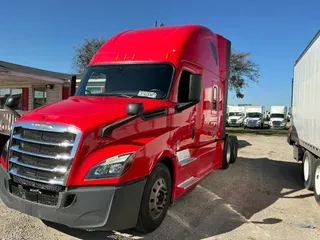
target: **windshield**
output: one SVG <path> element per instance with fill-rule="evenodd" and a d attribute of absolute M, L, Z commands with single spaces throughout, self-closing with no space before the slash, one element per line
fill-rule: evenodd
<path fill-rule="evenodd" d="M 168 96 L 170 86 L 173 74 L 173 67 L 168 64 L 120 64 L 118 65 L 102 65 L 89 67 L 76 93 L 77 96 L 109 96 L 132 97 L 143 97 L 160 99 L 165 98 Z"/>
<path fill-rule="evenodd" d="M 229 116 L 242 116 L 242 113 L 240 112 L 229 112 Z"/>
<path fill-rule="evenodd" d="M 284 114 L 271 114 L 270 118 L 284 118 Z"/>
<path fill-rule="evenodd" d="M 260 118 L 261 114 L 262 113 L 247 113 L 247 117 L 254 118 Z"/>

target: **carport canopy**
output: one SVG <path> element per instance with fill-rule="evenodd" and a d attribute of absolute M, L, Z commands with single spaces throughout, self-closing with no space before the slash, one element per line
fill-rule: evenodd
<path fill-rule="evenodd" d="M 0 88 L 30 87 L 30 85 L 47 84 L 61 83 L 62 84 L 67 81 L 71 78 L 71 74 L 67 74 L 49 71 L 39 69 L 15 64 L 7 62 L 0 61 Z"/>

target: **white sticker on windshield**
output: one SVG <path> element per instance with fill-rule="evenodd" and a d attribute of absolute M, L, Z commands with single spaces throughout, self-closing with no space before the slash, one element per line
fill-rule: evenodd
<path fill-rule="evenodd" d="M 156 98 L 157 94 L 158 93 L 146 91 L 139 91 L 138 96 L 144 97 L 155 98 Z"/>

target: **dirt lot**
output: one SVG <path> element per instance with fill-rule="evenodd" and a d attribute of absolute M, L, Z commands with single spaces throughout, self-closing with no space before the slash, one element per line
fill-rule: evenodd
<path fill-rule="evenodd" d="M 150 235 L 140 236 L 133 232 L 114 233 L 98 232 L 89 232 L 71 229 L 58 225 L 46 226 L 39 220 L 8 209 L 0 202 L 0 239 L 118 239 L 172 239 L 176 240 L 183 239 L 248 239 L 252 240 L 269 239 L 311 239 L 320 239 L 320 208 L 315 201 L 312 193 L 304 189 L 300 179 L 301 173 L 301 165 L 292 160 L 292 151 L 284 136 L 269 136 L 240 134 L 239 138 L 241 146 L 237 162 L 226 171 L 216 171 L 205 178 L 195 190 L 187 194 L 174 203 L 161 227 Z M 298 227 L 297 224 L 312 224 L 316 229 Z"/>

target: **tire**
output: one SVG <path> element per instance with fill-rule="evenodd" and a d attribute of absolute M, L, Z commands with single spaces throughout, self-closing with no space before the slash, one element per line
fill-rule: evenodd
<path fill-rule="evenodd" d="M 302 169 L 304 184 L 305 188 L 312 191 L 314 187 L 314 183 L 315 167 L 316 160 L 313 154 L 312 155 L 309 151 L 305 151 L 303 159 L 303 165 Z"/>
<path fill-rule="evenodd" d="M 314 186 L 314 193 L 315 199 L 319 205 L 320 207 L 320 160 L 316 160 L 315 169 Z"/>
<path fill-rule="evenodd" d="M 141 232 L 146 234 L 152 232 L 158 228 L 162 223 L 166 215 L 171 199 L 171 195 L 172 185 L 171 176 L 168 168 L 164 164 L 158 163 L 153 170 L 151 174 L 148 178 L 146 184 L 143 194 L 138 219 L 138 223 L 136 229 Z M 158 200 L 159 198 L 162 203 L 162 206 L 157 205 L 156 200 Z M 155 211 L 150 211 L 152 207 Z"/>
<path fill-rule="evenodd" d="M 232 158 L 230 162 L 232 164 L 236 162 L 238 154 L 238 140 L 236 136 L 230 136 L 232 143 L 232 148 L 233 154 Z"/>
<path fill-rule="evenodd" d="M 233 143 L 230 137 L 229 136 L 225 139 L 224 144 L 224 149 L 223 156 L 222 169 L 227 169 L 229 166 L 233 157 L 233 150 L 232 152 L 233 147 Z"/>

